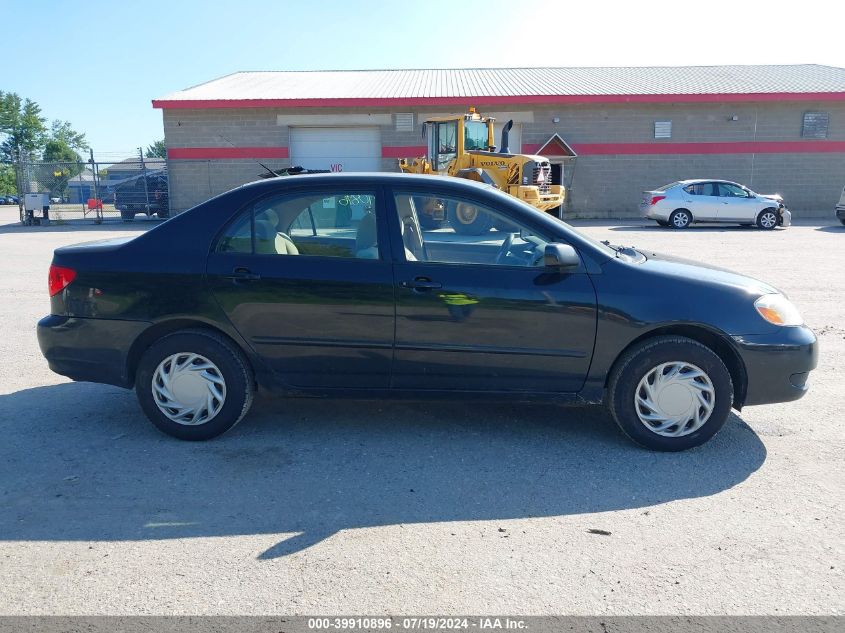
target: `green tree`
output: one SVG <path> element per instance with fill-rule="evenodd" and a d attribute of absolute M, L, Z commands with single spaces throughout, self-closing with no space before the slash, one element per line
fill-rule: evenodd
<path fill-rule="evenodd" d="M 65 196 L 69 180 L 83 172 L 84 164 L 80 156 L 63 140 L 59 138 L 53 138 L 46 142 L 43 154 L 44 163 L 39 168 L 38 179 L 41 186 L 49 190 L 52 195 Z"/>
<path fill-rule="evenodd" d="M 0 90 L 0 134 L 5 135 L 0 145 L 0 160 L 7 162 L 15 162 L 23 158 L 30 158 L 34 156 L 43 148 L 47 138 L 46 119 L 42 116 L 40 107 L 34 102 L 28 99 L 24 100 L 15 93 L 5 93 Z"/>
<path fill-rule="evenodd" d="M 0 164 L 0 194 L 10 194 L 17 195 L 17 187 L 15 170 L 13 166 L 5 164 Z"/>
<path fill-rule="evenodd" d="M 69 149 L 78 152 L 90 149 L 84 133 L 76 132 L 68 121 L 54 120 L 52 123 L 50 136 L 52 140 L 63 142 Z M 48 160 L 45 155 L 45 160 Z"/>
<path fill-rule="evenodd" d="M 145 157 L 150 158 L 156 157 L 159 158 L 166 158 L 166 148 L 164 138 L 148 146 L 145 152 Z"/>

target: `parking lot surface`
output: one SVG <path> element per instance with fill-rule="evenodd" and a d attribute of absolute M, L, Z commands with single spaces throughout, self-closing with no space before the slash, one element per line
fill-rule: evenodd
<path fill-rule="evenodd" d="M 806 398 L 794 403 L 749 408 L 734 416 L 710 444 L 682 454 L 658 454 L 639 449 L 621 436 L 602 409 L 472 403 L 354 402 L 263 399 L 236 429 L 216 441 L 199 444 L 182 443 L 160 435 L 142 414 L 132 392 L 113 387 L 71 382 L 50 372 L 38 349 L 34 323 L 49 310 L 46 278 L 52 250 L 60 245 L 139 232 L 155 223 L 19 227 L 16 210 L 0 209 L 0 325 L 0 614 L 376 614 L 380 613 L 649 614 L 845 614 L 845 522 L 841 521 L 845 492 L 845 389 L 845 226 L 801 223 L 775 232 L 706 226 L 680 232 L 636 222 L 578 222 L 585 232 L 599 239 L 709 262 L 767 280 L 788 293 L 820 339 L 821 360 Z"/>

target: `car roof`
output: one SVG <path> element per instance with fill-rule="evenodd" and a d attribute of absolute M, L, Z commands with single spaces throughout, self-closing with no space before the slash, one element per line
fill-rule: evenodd
<path fill-rule="evenodd" d="M 273 188 L 281 183 L 292 186 L 303 184 L 338 184 L 346 182 L 367 182 L 377 184 L 395 185 L 399 184 L 415 186 L 436 185 L 460 189 L 464 188 L 469 191 L 481 189 L 486 190 L 495 189 L 490 185 L 462 178 L 424 174 L 415 174 L 383 172 L 343 172 L 333 173 L 300 174 L 261 179 L 242 185 L 241 188 L 254 188 L 259 189 L 267 187 Z"/>
<path fill-rule="evenodd" d="M 707 182 L 720 183 L 731 184 L 743 187 L 740 183 L 735 182 L 721 179 L 689 179 L 687 180 L 682 180 L 678 181 L 679 184 L 684 185 L 703 183 Z"/>

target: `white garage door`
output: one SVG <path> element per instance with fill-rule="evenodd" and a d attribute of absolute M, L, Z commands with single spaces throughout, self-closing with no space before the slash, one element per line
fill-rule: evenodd
<path fill-rule="evenodd" d="M 522 145 L 521 141 L 522 131 L 522 123 L 515 123 L 509 133 L 509 149 L 511 153 L 517 154 L 521 152 Z M 503 126 L 508 122 L 498 120 L 494 122 L 494 139 L 497 147 L 497 151 L 501 151 L 501 134 Z"/>
<path fill-rule="evenodd" d="M 292 166 L 301 166 L 308 169 L 317 169 L 348 172 L 361 171 L 379 171 L 381 167 L 381 146 L 379 129 L 362 127 L 338 128 L 321 128 L 291 127 L 290 132 L 290 160 Z"/>

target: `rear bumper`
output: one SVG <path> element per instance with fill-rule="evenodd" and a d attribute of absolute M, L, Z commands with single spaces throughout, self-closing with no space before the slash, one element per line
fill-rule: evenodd
<path fill-rule="evenodd" d="M 818 343 L 813 331 L 803 325 L 799 327 L 783 327 L 773 334 L 759 335 L 745 335 L 733 337 L 746 370 L 747 382 L 746 394 L 742 405 L 754 405 L 794 401 L 804 396 L 808 389 L 808 375 L 818 364 Z"/>
<path fill-rule="evenodd" d="M 845 206 L 837 206 L 836 209 L 836 214 L 837 218 L 841 220 L 845 220 Z"/>
<path fill-rule="evenodd" d="M 127 369 L 127 355 L 134 341 L 150 324 L 146 322 L 105 319 L 92 319 L 50 315 L 40 320 L 37 326 L 37 335 L 40 348 L 52 371 L 75 380 L 111 384 L 123 387 L 131 387 Z"/>
<path fill-rule="evenodd" d="M 654 220 L 668 221 L 670 215 L 670 211 L 661 209 L 653 205 L 647 205 L 641 204 L 639 207 L 641 217 Z"/>

